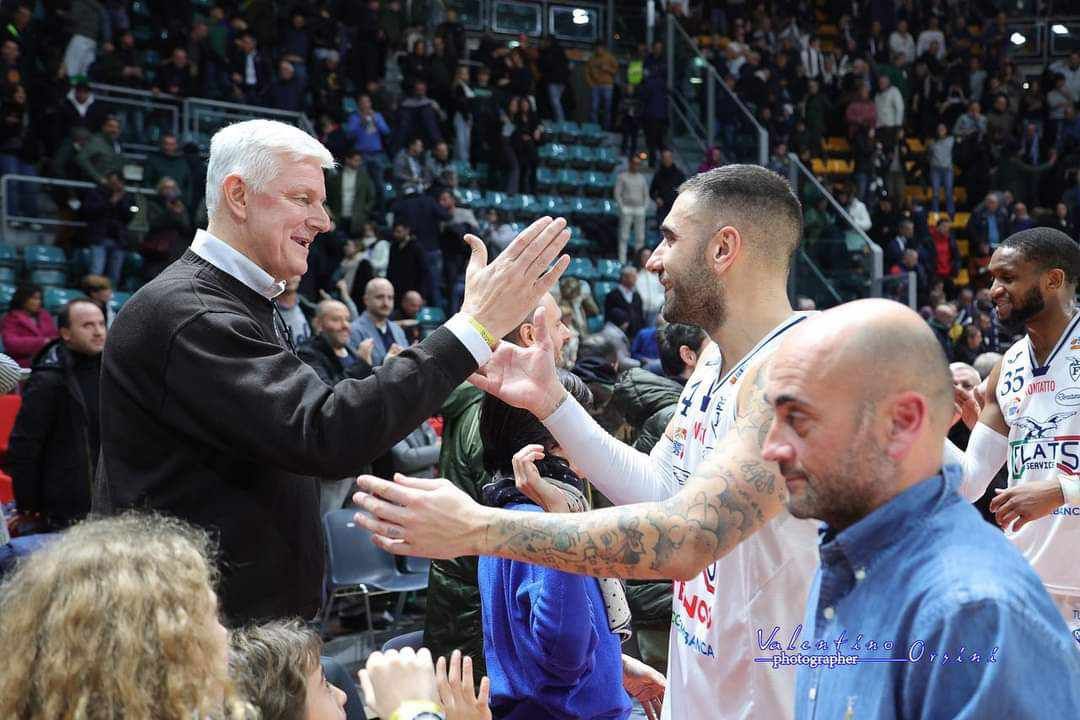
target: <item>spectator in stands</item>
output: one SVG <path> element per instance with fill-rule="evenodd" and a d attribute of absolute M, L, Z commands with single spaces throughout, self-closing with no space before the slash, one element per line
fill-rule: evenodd
<path fill-rule="evenodd" d="M 491 255 L 494 257 L 504 250 L 514 238 L 515 234 L 513 227 L 505 222 L 501 211 L 495 208 L 489 208 L 486 215 L 484 224 L 481 225 L 481 235 L 491 250 Z"/>
<path fill-rule="evenodd" d="M 678 192 L 678 188 L 687 178 L 674 162 L 674 155 L 671 150 L 666 148 L 660 152 L 660 164 L 653 176 L 649 188 L 649 194 L 656 204 L 656 218 L 658 225 L 662 224 Z"/>
<path fill-rule="evenodd" d="M 583 282 L 577 278 L 572 277 L 562 279 L 560 286 L 561 300 L 569 305 L 572 311 L 572 328 L 583 338 L 590 334 L 588 322 L 589 318 L 600 315 L 600 310 L 591 294 L 582 289 Z"/>
<path fill-rule="evenodd" d="M 1016 202 L 1013 207 L 1013 214 L 1010 220 L 1009 229 L 1010 234 L 1029 229 L 1035 226 L 1035 223 L 1028 213 L 1026 205 L 1021 202 Z"/>
<path fill-rule="evenodd" d="M 607 295 L 604 302 L 604 312 L 606 319 L 614 309 L 622 310 L 625 314 L 627 325 L 624 329 L 628 337 L 634 337 L 645 324 L 642 298 L 636 289 L 638 278 L 637 269 L 632 265 L 626 265 L 621 269 L 619 283 Z M 621 326 L 622 323 L 613 323 Z"/>
<path fill-rule="evenodd" d="M 229 669 L 238 691 L 258 709 L 262 720 L 345 720 L 346 692 L 329 682 L 319 658 L 324 643 L 317 633 L 295 620 L 289 622 L 277 621 L 232 632 L 230 636 Z"/>
<path fill-rule="evenodd" d="M 938 15 L 930 15 L 927 19 L 927 27 L 919 33 L 915 53 L 916 57 L 922 56 L 924 53 L 931 52 L 939 62 L 946 58 L 946 38 L 939 26 L 940 21 Z"/>
<path fill-rule="evenodd" d="M 955 217 L 955 208 L 953 188 L 953 150 L 956 138 L 948 134 L 948 130 L 944 123 L 939 123 L 937 127 L 937 134 L 935 138 L 927 147 L 927 153 L 929 160 L 932 189 L 932 212 L 937 213 L 940 206 L 939 199 L 940 191 L 944 186 L 947 213 L 950 218 Z"/>
<path fill-rule="evenodd" d="M 471 149 L 471 138 L 473 126 L 472 101 L 475 95 L 472 89 L 469 74 L 469 66 L 461 65 L 457 69 L 452 87 L 452 106 L 448 109 L 453 120 L 455 141 L 454 154 L 456 159 L 469 165 Z"/>
<path fill-rule="evenodd" d="M 293 112 L 303 112 L 307 89 L 302 79 L 296 74 L 294 66 L 290 62 L 283 60 L 278 63 L 278 77 L 270 85 L 267 91 L 266 103 L 271 107 L 282 110 Z"/>
<path fill-rule="evenodd" d="M 646 205 L 649 199 L 649 189 L 645 176 L 640 171 L 640 159 L 634 155 L 628 158 L 628 169 L 618 174 L 614 188 L 614 197 L 619 209 L 619 229 L 617 253 L 620 263 L 626 263 L 631 228 L 633 228 L 635 239 L 634 249 L 635 253 L 644 246 Z"/>
<path fill-rule="evenodd" d="M 868 84 L 860 83 L 857 90 L 857 97 L 849 104 L 845 114 L 849 138 L 853 138 L 860 128 L 876 127 L 877 122 L 875 102 L 870 98 L 870 89 Z"/>
<path fill-rule="evenodd" d="M 977 325 L 971 324 L 963 326 L 959 339 L 953 344 L 952 360 L 958 362 L 972 364 L 977 357 L 986 351 L 981 331 Z"/>
<path fill-rule="evenodd" d="M 423 294 L 434 304 L 447 310 L 447 290 L 444 286 L 443 270 L 444 260 L 440 243 L 440 224 L 451 220 L 451 213 L 428 194 L 416 193 L 398 199 L 393 208 L 395 222 L 404 222 L 412 231 L 419 246 L 423 249 L 428 270 L 427 279 L 428 283 Z"/>
<path fill-rule="evenodd" d="M 951 232 L 951 223 L 948 217 L 940 216 L 935 226 L 931 228 L 929 240 L 923 244 L 923 250 L 920 254 L 923 265 L 927 267 L 930 275 L 944 282 L 947 292 L 951 295 L 955 289 L 953 284 L 960 269 L 962 260 L 957 243 Z"/>
<path fill-rule="evenodd" d="M 630 336 L 628 332 L 630 325 L 630 316 L 628 311 L 622 307 L 605 307 L 604 324 L 596 334 L 610 343 L 615 352 L 616 358 L 615 370 L 621 372 L 629 368 L 640 366 L 640 362 L 632 357 L 630 351 Z"/>
<path fill-rule="evenodd" d="M 539 64 L 542 83 L 546 89 L 546 93 L 553 118 L 557 123 L 563 123 L 566 119 L 562 98 L 571 75 L 566 51 L 555 36 L 549 34 L 542 37 Z"/>
<path fill-rule="evenodd" d="M 971 101 L 967 107 L 967 111 L 958 118 L 953 127 L 953 133 L 960 142 L 981 139 L 987 129 L 987 119 L 981 112 L 981 107 L 978 101 Z"/>
<path fill-rule="evenodd" d="M 156 717 L 169 720 L 225 717 L 248 718 L 255 714 L 235 695 L 228 671 L 228 634 L 219 621 L 219 608 L 214 589 L 217 572 L 211 557 L 211 542 L 205 533 L 167 516 L 132 515 L 80 523 L 34 553 L 34 562 L 21 563 L 0 589 L 0 637 L 4 637 L 6 654 L 22 660 L 8 664 L 0 678 L 0 717 L 38 719 L 109 713 L 115 717 Z M 123 668 L 141 668 L 135 676 Z"/>
<path fill-rule="evenodd" d="M 102 178 L 102 185 L 87 191 L 80 209 L 80 216 L 87 224 L 82 240 L 90 249 L 90 273 L 107 276 L 114 285 L 119 285 L 126 251 L 129 245 L 128 225 L 137 208 L 131 195 L 126 192 L 123 181 L 116 170 L 108 170 Z"/>
<path fill-rule="evenodd" d="M 109 27 L 106 10 L 98 0 L 72 0 L 67 17 L 71 36 L 63 56 L 63 74 L 68 77 L 85 76 L 90 67 L 94 63 L 99 45 L 109 39 L 104 30 Z"/>
<path fill-rule="evenodd" d="M 899 222 L 896 234 L 884 248 L 884 267 L 889 268 L 899 264 L 906 250 L 910 248 L 917 250 L 914 235 L 914 223 L 909 219 L 904 219 Z"/>
<path fill-rule="evenodd" d="M 900 67 L 909 65 L 915 60 L 917 53 L 916 43 L 909 30 L 908 22 L 904 19 L 900 19 L 897 23 L 896 28 L 889 36 L 889 50 L 891 55 L 898 56 Z"/>
<path fill-rule="evenodd" d="M 100 133 L 92 135 L 74 160 L 82 171 L 85 177 L 102 186 L 107 185 L 107 177 L 110 173 L 121 174 L 123 169 L 123 158 L 119 138 L 121 134 L 121 125 L 117 116 L 108 116 L 100 128 Z"/>
<path fill-rule="evenodd" d="M 434 145 L 425 161 L 423 168 L 423 182 L 434 193 L 444 189 L 455 189 L 458 184 L 457 172 L 450 158 L 449 146 L 446 142 L 440 141 Z"/>
<path fill-rule="evenodd" d="M 171 133 L 163 133 L 160 142 L 160 152 L 149 155 L 144 165 L 142 184 L 149 187 L 157 187 L 162 178 L 168 177 L 172 179 L 180 189 L 182 202 L 189 207 L 193 204 L 194 185 L 189 164 L 186 158 L 181 154 L 177 137 Z"/>
<path fill-rule="evenodd" d="M 169 94 L 184 97 L 196 95 L 199 89 L 196 80 L 197 68 L 191 63 L 186 49 L 182 47 L 176 47 L 172 51 L 168 59 L 159 66 L 155 82 L 154 89 Z"/>
<path fill-rule="evenodd" d="M 363 156 L 358 149 L 352 148 L 346 151 L 343 164 L 338 171 L 328 171 L 326 181 L 327 204 L 335 220 L 338 230 L 343 231 L 349 237 L 359 237 L 368 221 L 375 203 L 376 193 L 374 185 L 363 165 Z"/>
<path fill-rule="evenodd" d="M 1016 114 L 1010 110 L 1008 99 L 1005 95 L 998 95 L 992 99 L 992 106 L 987 115 L 987 128 L 988 136 L 992 144 L 1000 146 L 1007 146 L 1012 144 L 1015 139 L 1014 129 L 1016 122 Z"/>
<path fill-rule="evenodd" d="M 314 333 L 308 341 L 299 345 L 297 349 L 297 356 L 313 368 L 325 383 L 332 386 L 347 378 L 363 378 L 370 374 L 373 366 L 372 356 L 375 338 L 368 338 L 350 348 L 350 311 L 344 303 L 334 300 L 323 300 L 318 305 L 312 323 Z"/>
<path fill-rule="evenodd" d="M 715 168 L 720 167 L 725 164 L 725 162 L 722 149 L 718 146 L 714 146 L 709 148 L 702 162 L 697 167 L 696 172 L 699 174 Z"/>
<path fill-rule="evenodd" d="M 907 248 L 903 253 L 899 266 L 891 267 L 890 272 L 895 274 L 906 275 L 910 278 L 910 273 L 915 273 L 916 302 L 919 307 L 926 305 L 929 297 L 928 271 L 924 263 L 920 261 L 920 253 L 914 248 Z M 909 290 L 906 279 L 900 283 L 900 290 L 897 299 L 902 302 L 907 303 Z"/>
<path fill-rule="evenodd" d="M 939 304 L 934 308 L 933 315 L 928 322 L 944 352 L 951 363 L 954 349 L 951 333 L 956 317 L 956 310 L 952 304 Z"/>
<path fill-rule="evenodd" d="M 421 156 L 423 152 L 424 144 L 422 139 L 417 137 L 410 140 L 408 144 L 399 151 L 394 161 L 393 168 L 393 176 L 399 192 L 407 195 L 421 193 L 426 189 Z"/>
<path fill-rule="evenodd" d="M 25 88 L 20 84 L 7 89 L 0 110 L 0 176 L 10 174 L 38 176 L 35 164 L 40 158 L 42 148 L 32 127 Z M 37 216 L 38 208 L 35 186 L 27 186 L 25 182 L 11 181 L 6 186 L 7 211 L 10 215 L 33 217 Z"/>
<path fill-rule="evenodd" d="M 292 347 L 296 348 L 307 340 L 311 335 L 311 328 L 304 310 L 303 301 L 298 291 L 300 284 L 301 276 L 294 276 L 286 281 L 284 291 L 273 299 L 278 316 L 274 324 L 281 323 L 286 327 L 281 329 L 283 336 L 288 337 Z"/>
<path fill-rule="evenodd" d="M 841 191 L 837 194 L 837 200 L 845 209 L 857 228 L 864 232 L 868 232 L 872 229 L 873 225 L 869 212 L 864 202 L 854 194 L 854 188 L 849 184 L 845 185 Z"/>
<path fill-rule="evenodd" d="M 11 436 L 4 466 L 13 478 L 17 505 L 21 512 L 39 516 L 45 530 L 57 531 L 83 519 L 90 510 L 90 492 L 98 459 L 99 437 L 99 381 L 102 353 L 106 339 L 105 316 L 97 303 L 86 299 L 76 299 L 66 304 L 59 313 L 59 338 L 49 343 L 35 358 L 31 375 L 23 391 L 23 399 Z"/>
<path fill-rule="evenodd" d="M 232 98 L 236 102 L 251 104 L 260 104 L 271 82 L 272 73 L 269 61 L 258 49 L 255 36 L 251 32 L 245 31 L 239 35 L 231 52 L 229 64 Z"/>
<path fill-rule="evenodd" d="M 904 124 L 904 118 L 905 106 L 903 97 L 899 89 L 892 85 L 888 75 L 883 74 L 878 77 L 878 92 L 874 99 L 876 119 L 876 126 L 885 145 L 890 149 L 895 143 Z"/>
<path fill-rule="evenodd" d="M 437 203 L 450 214 L 450 219 L 440 225 L 440 247 L 443 257 L 443 280 L 451 299 L 451 307 L 459 307 L 464 290 L 464 277 L 467 260 L 466 245 L 463 241 L 464 234 L 478 235 L 479 231 L 479 223 L 471 209 L 458 207 L 453 193 L 444 189 L 437 196 Z"/>
<path fill-rule="evenodd" d="M 57 328 L 50 313 L 43 308 L 42 289 L 39 285 L 21 285 L 12 296 L 9 310 L 0 321 L 0 338 L 7 354 L 13 358 L 21 367 L 28 368 L 34 356 L 51 341 L 58 337 Z"/>
<path fill-rule="evenodd" d="M 1045 226 L 1052 227 L 1063 232 L 1078 242 L 1080 242 L 1080 235 L 1076 224 L 1070 219 L 1068 206 L 1063 202 L 1058 202 L 1055 206 L 1054 213 L 1044 224 Z"/>
<path fill-rule="evenodd" d="M 363 298 L 365 310 L 352 323 L 350 328 L 349 345 L 353 348 L 359 348 L 364 341 L 373 338 L 374 344 L 369 361 L 372 367 L 378 367 L 387 359 L 396 355 L 409 345 L 402 329 L 389 319 L 394 308 L 395 289 L 391 282 L 382 278 L 374 278 L 368 282 Z"/>
<path fill-rule="evenodd" d="M 58 126 L 53 139 L 58 144 L 68 137 L 72 130 L 77 127 L 84 127 L 92 132 L 100 129 L 107 116 L 107 109 L 97 101 L 90 88 L 88 81 L 84 77 L 74 81 L 74 86 L 68 91 L 62 104 L 58 117 Z"/>
<path fill-rule="evenodd" d="M 653 252 L 651 248 L 646 247 L 640 250 L 635 259 L 638 275 L 635 288 L 642 299 L 642 305 L 645 325 L 650 326 L 654 324 L 656 318 L 663 306 L 665 293 L 664 286 L 660 283 L 658 274 L 648 271 L 646 265 Z"/>
<path fill-rule="evenodd" d="M 340 123 L 338 112 L 323 114 L 320 118 L 320 130 L 319 139 L 327 148 L 338 162 L 343 161 L 346 151 L 354 147 L 354 144 Z"/>
<path fill-rule="evenodd" d="M 412 291 L 417 295 L 430 284 L 426 277 L 431 271 L 427 264 L 425 252 L 418 242 L 409 226 L 404 221 L 396 220 L 392 230 L 392 242 L 390 248 L 386 277 L 403 301 Z"/>
<path fill-rule="evenodd" d="M 998 196 L 994 193 L 987 194 L 981 207 L 976 208 L 969 220 L 968 226 L 970 235 L 977 245 L 980 241 L 985 241 L 992 252 L 1008 234 L 1008 216 L 1007 211 L 999 206 Z"/>
<path fill-rule="evenodd" d="M 1050 72 L 1062 75 L 1065 79 L 1065 86 L 1074 100 L 1080 100 L 1080 50 L 1072 50 L 1067 58 L 1060 59 L 1051 64 L 1049 68 Z"/>
<path fill-rule="evenodd" d="M 853 159 L 853 176 L 856 197 L 867 203 L 869 196 L 868 190 L 871 178 L 875 176 L 877 165 L 880 159 L 880 152 L 878 146 L 876 128 L 860 127 L 851 143 Z"/>
<path fill-rule="evenodd" d="M 412 93 L 401 102 L 400 117 L 400 126 L 397 130 L 400 138 L 407 139 L 415 136 L 423 137 L 428 145 L 433 145 L 443 140 L 443 135 L 439 124 L 448 118 L 439 103 L 427 96 L 427 83 L 418 79 L 414 84 Z"/>
<path fill-rule="evenodd" d="M 153 278 L 170 263 L 179 258 L 185 248 L 189 245 L 194 226 L 190 213 L 184 199 L 182 190 L 176 181 L 168 176 L 164 176 L 157 182 L 157 195 L 148 199 L 146 213 L 148 229 L 138 249 L 144 260 L 143 274 L 146 279 Z"/>
<path fill-rule="evenodd" d="M 591 94 L 591 101 L 589 118 L 591 122 L 600 124 L 602 128 L 610 130 L 613 126 L 612 110 L 614 78 L 618 72 L 618 62 L 607 48 L 604 40 L 596 41 L 593 52 L 585 66 L 585 79 Z"/>
<path fill-rule="evenodd" d="M 668 122 L 668 92 L 666 75 L 660 72 L 647 75 L 639 91 L 642 109 L 642 120 L 649 166 L 656 168 L 659 157 L 666 145 L 665 138 Z"/>
<path fill-rule="evenodd" d="M 373 109 L 371 96 L 364 94 L 357 97 L 357 110 L 348 117 L 345 127 L 346 134 L 355 141 L 355 146 L 362 154 L 369 175 L 374 182 L 379 206 L 383 205 L 385 173 L 388 163 L 387 156 L 384 150 L 386 141 L 390 135 L 391 131 L 382 114 Z"/>
<path fill-rule="evenodd" d="M 109 280 L 104 275 L 84 275 L 79 282 L 79 286 L 83 293 L 101 309 L 105 318 L 106 328 L 111 327 L 115 317 L 116 313 L 112 306 L 112 300 L 114 295 L 112 286 Z"/>
<path fill-rule="evenodd" d="M 514 126 L 511 144 L 517 164 L 520 193 L 536 194 L 536 172 L 538 164 L 538 149 L 543 133 L 543 127 L 533 113 L 528 98 L 519 100 L 517 112 L 509 117 Z"/>

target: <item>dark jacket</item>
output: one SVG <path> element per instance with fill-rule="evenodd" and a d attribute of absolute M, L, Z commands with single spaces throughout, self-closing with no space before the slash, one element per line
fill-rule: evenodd
<path fill-rule="evenodd" d="M 391 242 L 387 273 L 386 277 L 394 287 L 398 304 L 408 290 L 422 291 L 424 287 L 424 282 L 428 272 L 425 255 L 419 243 L 415 239 L 411 239 L 402 245 L 396 242 Z"/>
<path fill-rule="evenodd" d="M 94 488 L 93 511 L 111 513 L 134 507 L 169 513 L 215 533 L 221 551 L 223 611 L 231 624 L 285 616 L 312 617 L 319 606 L 324 557 L 317 488 L 313 477 L 346 477 L 376 458 L 438 410 L 443 399 L 477 367 L 472 355 L 450 331 L 442 327 L 364 380 L 344 380 L 331 388 L 287 347 L 276 331 L 271 302 L 190 251 L 130 298 L 111 329 L 103 361 L 101 387 L 102 457 Z"/>
<path fill-rule="evenodd" d="M 347 370 L 341 359 L 336 355 L 323 335 L 319 334 L 297 347 L 297 356 L 314 369 L 321 379 L 328 385 L 333 386 L 347 378 L 363 379 L 372 373 L 372 367 L 367 362 L 357 356 L 351 348 L 345 347 L 347 354 L 355 360 Z"/>
<path fill-rule="evenodd" d="M 364 224 L 368 222 L 370 213 L 375 201 L 375 185 L 362 165 L 357 171 L 351 215 L 349 219 L 348 227 L 339 227 L 351 237 L 361 237 Z M 343 219 L 342 212 L 343 204 L 342 189 L 344 168 L 335 172 L 326 173 L 326 183 L 327 203 L 336 221 Z"/>
<path fill-rule="evenodd" d="M 678 188 L 686 179 L 685 174 L 673 163 L 670 167 L 658 167 L 650 184 L 649 194 L 652 199 L 662 199 L 663 203 L 660 214 L 666 215 L 678 194 Z"/>
<path fill-rule="evenodd" d="M 23 401 L 12 431 L 4 466 L 13 479 L 17 505 L 22 512 L 42 513 L 51 528 L 62 528 L 85 517 L 90 509 L 91 488 L 98 455 L 98 409 L 95 397 L 86 398 L 81 382 L 95 382 L 100 370 L 101 356 L 91 358 L 71 353 L 60 340 L 54 340 L 37 355 L 32 366 L 33 372 L 23 391 Z"/>
<path fill-rule="evenodd" d="M 479 678 L 486 674 L 484 659 L 479 587 L 477 577 L 477 556 L 469 556 L 446 560 L 433 560 L 430 568 L 423 644 L 434 654 L 448 656 L 456 647 L 473 658 L 474 674 Z M 464 491 L 475 501 L 481 502 L 481 489 L 488 477 L 483 467 L 483 445 L 479 430 L 479 414 L 483 393 L 469 383 L 463 383 L 450 394 L 441 410 L 444 420 L 443 443 L 439 461 L 439 474 Z"/>
<path fill-rule="evenodd" d="M 124 193 L 116 203 L 112 202 L 112 190 L 99 186 L 87 191 L 79 212 L 88 225 L 81 239 L 89 246 L 95 245 L 109 239 L 119 242 L 123 247 L 129 242 L 128 224 L 134 214 L 132 208 L 134 201 L 130 193 Z"/>
<path fill-rule="evenodd" d="M 437 203 L 431 196 L 424 194 L 413 194 L 400 199 L 396 203 L 393 208 L 395 222 L 405 223 L 412 231 L 419 245 L 426 251 L 439 250 L 439 224 L 451 220 L 450 212 Z"/>
<path fill-rule="evenodd" d="M 196 204 L 192 202 L 193 181 L 187 158 L 181 155 L 167 156 L 162 153 L 156 153 L 149 155 L 144 166 L 144 175 L 141 186 L 156 189 L 158 182 L 165 177 L 169 177 L 176 181 L 182 193 L 182 198 L 185 204 L 190 207 Z"/>
<path fill-rule="evenodd" d="M 607 320 L 612 309 L 619 308 L 626 312 L 630 324 L 626 331 L 627 337 L 634 337 L 644 324 L 643 302 L 639 293 L 634 289 L 630 303 L 626 300 L 619 288 L 615 287 L 607 294 L 604 304 L 604 315 Z"/>

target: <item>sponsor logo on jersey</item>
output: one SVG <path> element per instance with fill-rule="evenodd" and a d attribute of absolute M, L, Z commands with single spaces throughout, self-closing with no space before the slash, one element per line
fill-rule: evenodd
<path fill-rule="evenodd" d="M 1006 403 L 1005 408 L 1005 418 L 1010 419 L 1015 418 L 1019 412 L 1021 403 L 1021 399 L 1018 395 Z"/>
<path fill-rule="evenodd" d="M 1080 381 L 1080 358 L 1070 358 L 1069 371 L 1071 379 L 1075 382 Z"/>
<path fill-rule="evenodd" d="M 1058 405 L 1071 406 L 1075 406 L 1080 405 L 1080 388 L 1067 388 L 1055 394 L 1055 401 Z"/>
<path fill-rule="evenodd" d="M 1010 441 L 1010 477 L 1014 480 L 1020 480 L 1028 471 L 1053 470 L 1072 476 L 1080 473 L 1080 435 L 1054 435 L 1058 428 L 1064 421 L 1076 415 L 1076 412 L 1058 412 L 1043 420 L 1030 417 L 1019 418 L 1012 424 L 1026 433 L 1021 439 Z"/>
<path fill-rule="evenodd" d="M 1016 362 L 1022 355 L 1024 351 L 1020 349 L 1011 357 L 1006 358 L 1006 364 L 1012 364 Z"/>
<path fill-rule="evenodd" d="M 1051 515 L 1073 516 L 1080 517 L 1080 506 L 1072 506 L 1067 505 L 1063 506 L 1060 506 L 1051 511 Z"/>
<path fill-rule="evenodd" d="M 1080 350 L 1080 337 L 1073 337 L 1070 343 L 1070 350 Z"/>
<path fill-rule="evenodd" d="M 691 588 L 689 590 L 686 582 L 678 581 L 675 585 L 675 593 L 676 605 L 689 620 L 703 624 L 706 629 L 712 628 L 711 602 L 710 597 L 700 596 Z"/>
<path fill-rule="evenodd" d="M 674 436 L 672 439 L 672 449 L 673 453 L 677 458 L 682 459 L 685 457 L 687 432 L 685 428 L 679 426 L 675 431 Z"/>
<path fill-rule="evenodd" d="M 692 428 L 692 435 L 694 439 L 701 443 L 704 443 L 706 438 L 705 425 L 700 421 L 694 421 Z"/>
<path fill-rule="evenodd" d="M 1027 385 L 1026 395 L 1030 396 L 1047 392 L 1052 392 L 1056 390 L 1056 381 L 1052 378 L 1048 378 L 1046 379 L 1034 380 Z"/>

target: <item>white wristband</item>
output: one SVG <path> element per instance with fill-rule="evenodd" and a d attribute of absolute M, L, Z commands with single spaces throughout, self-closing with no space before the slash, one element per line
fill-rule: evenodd
<path fill-rule="evenodd" d="M 1071 477 L 1064 475 L 1059 475 L 1059 481 L 1066 505 L 1080 505 L 1080 478 Z"/>

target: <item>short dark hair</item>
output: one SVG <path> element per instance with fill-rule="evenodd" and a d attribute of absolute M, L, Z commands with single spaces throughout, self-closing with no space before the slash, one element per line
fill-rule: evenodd
<path fill-rule="evenodd" d="M 753 231 L 761 241 L 757 243 L 750 243 L 752 251 L 760 258 L 781 258 L 785 269 L 789 267 L 791 258 L 801 240 L 803 228 L 802 206 L 787 180 L 778 174 L 760 166 L 748 164 L 729 164 L 697 175 L 684 182 L 679 188 L 679 193 L 692 192 L 714 213 L 716 220 L 714 231 L 724 224 L 734 225 L 744 234 Z"/>
<path fill-rule="evenodd" d="M 21 310 L 26 301 L 35 294 L 43 294 L 43 290 L 41 286 L 36 284 L 23 284 L 18 287 L 13 295 L 9 306 L 9 310 Z"/>
<path fill-rule="evenodd" d="M 57 316 L 57 325 L 58 329 L 66 328 L 70 328 L 70 316 L 72 308 L 79 304 L 87 304 L 96 308 L 104 313 L 100 305 L 89 298 L 76 298 L 69 301 L 62 306 Z"/>
<path fill-rule="evenodd" d="M 302 717 L 307 695 L 307 677 L 320 663 L 322 641 L 318 634 L 304 626 L 299 620 L 271 622 L 265 625 L 233 631 L 231 635 L 230 673 L 244 697 L 260 710 L 260 716 L 266 720 L 283 720 Z"/>
<path fill-rule="evenodd" d="M 680 348 L 684 345 L 697 352 L 706 340 L 706 333 L 699 326 L 675 323 L 670 323 L 657 330 L 656 336 L 659 352 L 659 358 L 664 374 L 670 377 L 678 377 L 683 373 L 686 367 L 680 355 Z"/>
<path fill-rule="evenodd" d="M 1066 282 L 1071 285 L 1075 285 L 1080 277 L 1080 245 L 1065 233 L 1052 228 L 1037 227 L 1015 233 L 1004 240 L 1001 246 L 1017 250 L 1024 259 L 1033 263 L 1043 272 L 1053 269 L 1059 269 L 1064 272 Z"/>
<path fill-rule="evenodd" d="M 344 154 L 344 158 L 348 158 L 360 155 L 363 153 L 358 149 L 354 147 L 350 147 Z"/>
<path fill-rule="evenodd" d="M 513 474 L 512 458 L 514 454 L 526 445 L 535 444 L 542 445 L 546 454 L 558 445 L 550 432 L 531 412 L 510 406 L 489 393 L 482 401 L 479 418 L 479 429 L 483 447 L 483 464 L 485 471 L 491 474 L 498 472 Z M 559 370 L 559 381 L 574 399 L 587 409 L 591 408 L 593 400 L 591 391 L 583 380 L 570 372 Z"/>

